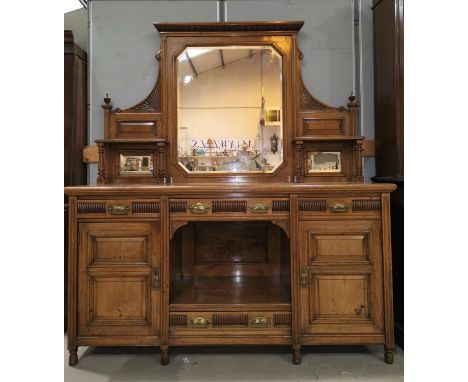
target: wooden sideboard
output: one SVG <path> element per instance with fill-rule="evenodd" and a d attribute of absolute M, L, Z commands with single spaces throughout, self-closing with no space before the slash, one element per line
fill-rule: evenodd
<path fill-rule="evenodd" d="M 296 40 L 303 21 L 239 23 L 155 23 L 161 35 L 161 51 L 156 54 L 160 70 L 154 89 L 141 103 L 126 109 L 113 108 L 109 95 L 104 98 L 104 138 L 96 141 L 99 149 L 98 185 L 65 187 L 69 199 L 68 340 L 70 366 L 78 363 L 77 346 L 120 345 L 160 346 L 162 364 L 168 364 L 170 346 L 235 345 L 291 345 L 294 364 L 300 364 L 302 345 L 377 344 L 385 345 L 385 361 L 392 364 L 394 351 L 389 200 L 395 185 L 362 183 L 362 138 L 355 133 L 356 98 L 351 95 L 347 108 L 327 106 L 311 95 L 304 85 L 299 71 L 302 55 Z"/>
<path fill-rule="evenodd" d="M 189 345 L 292 345 L 294 363 L 300 363 L 301 345 L 334 344 L 385 344 L 385 361 L 391 363 L 394 346 L 393 333 L 389 193 L 394 189 L 394 185 L 345 183 L 337 184 L 205 184 L 180 184 L 125 186 L 88 186 L 66 188 L 70 206 L 69 293 L 69 348 L 71 365 L 77 364 L 77 347 L 81 345 L 145 345 L 160 346 L 162 364 L 168 364 L 168 346 Z M 258 213 L 251 207 L 260 204 L 266 208 Z"/>

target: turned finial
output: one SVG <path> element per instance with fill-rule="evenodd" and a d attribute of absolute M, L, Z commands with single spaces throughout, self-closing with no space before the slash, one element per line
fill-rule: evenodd
<path fill-rule="evenodd" d="M 356 96 L 354 96 L 352 90 L 351 93 L 349 97 L 349 102 L 347 106 L 349 107 L 347 108 L 356 107 L 358 106 L 356 100 Z"/>
<path fill-rule="evenodd" d="M 106 104 L 102 105 L 103 110 L 104 109 L 110 109 L 113 107 L 110 105 L 111 99 L 106 92 L 106 97 L 104 97 L 104 103 Z"/>

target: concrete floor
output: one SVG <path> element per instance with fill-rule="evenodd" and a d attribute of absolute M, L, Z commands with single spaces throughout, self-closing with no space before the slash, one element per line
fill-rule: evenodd
<path fill-rule="evenodd" d="M 302 365 L 292 365 L 290 348 L 281 347 L 242 347 L 178 348 L 174 347 L 170 349 L 170 365 L 160 366 L 158 347 L 79 347 L 79 364 L 74 367 L 69 367 L 65 335 L 65 382 L 105 382 L 115 381 L 119 382 L 168 381 L 294 381 L 341 381 L 345 380 L 358 381 L 403 381 L 403 351 L 398 348 L 395 354 L 393 365 L 387 365 L 383 359 L 383 346 L 304 347 Z"/>

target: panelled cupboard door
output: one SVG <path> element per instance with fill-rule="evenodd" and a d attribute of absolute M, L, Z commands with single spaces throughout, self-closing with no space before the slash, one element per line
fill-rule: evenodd
<path fill-rule="evenodd" d="M 78 336 L 159 336 L 160 332 L 160 222 L 140 222 L 138 223 L 79 223 L 79 238 L 78 316 Z"/>
<path fill-rule="evenodd" d="M 382 266 L 381 235 L 380 220 L 358 220 L 338 221 L 303 221 L 299 222 L 300 276 L 301 320 L 302 335 L 365 334 L 383 334 L 383 301 Z"/>

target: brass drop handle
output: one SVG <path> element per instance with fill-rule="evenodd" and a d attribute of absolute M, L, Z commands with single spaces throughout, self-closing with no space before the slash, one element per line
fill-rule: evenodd
<path fill-rule="evenodd" d="M 157 289 L 161 288 L 160 287 L 160 272 L 159 268 L 154 268 L 151 273 L 151 284 L 152 288 Z"/>
<path fill-rule="evenodd" d="M 349 210 L 349 206 L 344 203 L 340 202 L 334 202 L 329 205 L 330 212 L 346 212 Z"/>
<path fill-rule="evenodd" d="M 108 209 L 111 215 L 128 215 L 129 211 L 130 211 L 130 207 L 125 205 L 113 205 L 109 207 L 108 208 Z"/>
<path fill-rule="evenodd" d="M 190 206 L 189 207 L 190 212 L 194 214 L 207 214 L 209 211 L 210 207 L 209 205 L 198 202 Z"/>
<path fill-rule="evenodd" d="M 261 317 L 255 317 L 251 319 L 251 326 L 257 328 L 266 328 L 270 326 L 271 322 L 272 321 L 268 318 L 259 316 Z"/>
<path fill-rule="evenodd" d="M 363 305 L 358 306 L 355 310 L 354 308 L 354 310 L 356 314 L 357 315 L 361 315 L 363 311 L 363 309 L 366 307 Z"/>
<path fill-rule="evenodd" d="M 266 213 L 268 212 L 270 207 L 267 205 L 263 203 L 254 203 L 250 205 L 249 204 L 249 208 L 252 213 Z"/>
<path fill-rule="evenodd" d="M 308 279 L 308 267 L 306 266 L 301 266 L 300 271 L 300 283 L 303 288 L 307 287 L 309 282 Z"/>
<path fill-rule="evenodd" d="M 207 328 L 209 325 L 209 321 L 207 318 L 199 316 L 192 318 L 189 322 L 189 326 L 195 328 Z"/>

